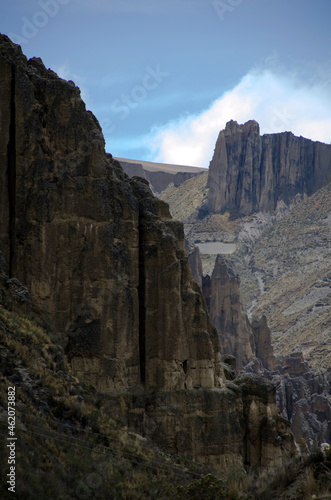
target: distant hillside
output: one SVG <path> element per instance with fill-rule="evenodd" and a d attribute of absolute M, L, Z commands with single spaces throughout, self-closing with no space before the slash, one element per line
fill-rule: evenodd
<path fill-rule="evenodd" d="M 236 265 L 241 277 L 242 291 L 245 304 L 250 310 L 252 315 L 266 314 L 273 334 L 274 347 L 278 353 L 285 354 L 298 350 L 303 352 L 307 361 L 316 367 L 323 366 L 327 368 L 331 365 L 331 251 L 331 185 L 328 185 L 295 207 L 286 215 L 265 229 L 251 247 L 244 243 L 235 255 Z"/>
<path fill-rule="evenodd" d="M 154 162 L 145 161 L 129 159 L 124 158 L 114 157 L 117 161 L 130 163 L 137 164 L 141 164 L 144 169 L 151 172 L 158 171 L 168 172 L 174 174 L 181 172 L 190 172 L 192 173 L 205 172 L 209 171 L 206 168 L 190 166 L 186 166 L 174 164 L 169 164 Z"/>
<path fill-rule="evenodd" d="M 179 186 L 172 185 L 162 192 L 160 198 L 168 203 L 169 203 L 172 216 L 176 219 L 183 221 L 186 221 L 204 201 L 206 196 L 207 190 L 206 185 L 208 177 L 208 172 L 203 172 L 199 176 L 187 180 Z"/>
<path fill-rule="evenodd" d="M 149 183 L 152 190 L 155 194 L 161 194 L 169 185 L 173 185 L 177 187 L 190 178 L 201 174 L 207 172 L 207 169 L 195 167 L 148 162 L 146 161 L 139 161 L 120 158 L 115 158 L 121 165 L 125 173 L 131 177 L 138 176 L 145 178 Z"/>

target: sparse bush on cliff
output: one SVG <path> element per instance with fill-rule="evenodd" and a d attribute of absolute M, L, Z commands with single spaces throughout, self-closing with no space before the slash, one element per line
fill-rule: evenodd
<path fill-rule="evenodd" d="M 226 495 L 226 489 L 223 482 L 219 479 L 211 474 L 208 474 L 198 479 L 195 480 L 187 486 L 179 486 L 177 489 L 177 500 L 222 500 L 228 498 Z"/>

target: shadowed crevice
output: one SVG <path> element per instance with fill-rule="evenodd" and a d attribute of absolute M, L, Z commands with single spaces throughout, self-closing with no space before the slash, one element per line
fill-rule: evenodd
<path fill-rule="evenodd" d="M 139 222 L 139 283 L 138 287 L 139 307 L 139 344 L 140 366 L 140 371 L 141 383 L 145 385 L 146 377 L 146 349 L 145 342 L 146 344 L 145 331 L 146 305 L 145 304 L 145 262 L 143 242 L 143 234 L 144 230 L 140 217 Z"/>
<path fill-rule="evenodd" d="M 16 121 L 15 98 L 15 67 L 13 64 L 10 71 L 12 71 L 11 78 L 11 92 L 10 115 L 9 141 L 7 147 L 8 169 L 8 188 L 9 210 L 9 216 L 10 220 L 9 227 L 9 243 L 10 247 L 9 262 L 9 276 L 13 277 L 13 271 L 15 255 L 15 243 L 16 221 Z"/>

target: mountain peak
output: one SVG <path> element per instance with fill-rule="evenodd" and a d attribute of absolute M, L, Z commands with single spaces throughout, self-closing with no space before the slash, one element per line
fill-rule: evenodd
<path fill-rule="evenodd" d="M 243 124 L 238 124 L 238 122 L 234 120 L 230 120 L 230 121 L 226 123 L 225 131 L 225 134 L 241 133 L 245 133 L 245 134 L 253 132 L 259 134 L 260 134 L 260 127 L 258 122 L 254 120 L 250 120 L 246 122 Z"/>

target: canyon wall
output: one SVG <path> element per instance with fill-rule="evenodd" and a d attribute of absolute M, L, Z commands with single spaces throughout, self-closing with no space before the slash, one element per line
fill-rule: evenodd
<path fill-rule="evenodd" d="M 202 276 L 199 271 L 201 264 L 198 248 L 191 252 L 191 264 L 194 270 L 193 274 L 202 280 L 202 287 L 212 322 L 218 331 L 221 343 L 225 374 L 228 378 L 236 383 L 243 374 L 258 374 L 271 381 L 276 385 L 277 406 L 282 416 L 290 421 L 292 431 L 296 441 L 305 453 L 307 449 L 314 450 L 324 442 L 331 443 L 331 426 L 330 422 L 331 410 L 331 369 L 312 369 L 304 359 L 302 352 L 295 352 L 288 356 L 275 356 L 272 344 L 271 332 L 264 315 L 258 320 L 249 321 L 242 305 L 239 278 L 226 258 L 221 255 L 217 256 L 212 276 Z M 229 369 L 228 362 L 234 367 Z"/>
<path fill-rule="evenodd" d="M 260 211 L 274 212 L 278 203 L 282 202 L 289 205 L 297 194 L 309 196 L 331 181 L 331 145 L 326 144 L 295 136 L 290 132 L 260 135 L 259 124 L 252 119 L 241 126 L 235 121 L 228 122 L 225 129 L 220 132 L 216 144 L 213 157 L 210 163 L 208 182 L 209 190 L 206 204 L 204 208 L 206 213 L 222 213 L 228 210 L 232 216 L 240 216 L 247 215 Z"/>
<path fill-rule="evenodd" d="M 217 331 L 210 321 L 202 292 L 192 278 L 184 243 L 183 225 L 170 218 L 168 205 L 154 197 L 145 179 L 129 179 L 120 166 L 104 149 L 104 139 L 98 122 L 91 112 L 87 111 L 76 86 L 59 78 L 37 58 L 27 60 L 19 48 L 6 37 L 0 36 L 0 129 L 1 193 L 0 208 L 1 248 L 6 264 L 5 271 L 29 289 L 34 309 L 65 348 L 66 354 L 77 376 L 94 385 L 97 391 L 115 399 L 118 410 L 130 425 L 165 448 L 218 468 L 228 465 L 278 465 L 294 455 L 293 436 L 279 418 L 275 402 L 275 387 L 262 379 L 251 375 L 235 382 L 226 382 L 221 361 L 221 349 Z"/>
<path fill-rule="evenodd" d="M 185 251 L 182 224 L 171 220 L 167 205 L 153 196 L 148 186 L 142 181 L 129 180 L 115 161 L 104 152 L 104 139 L 97 120 L 85 107 L 77 87 L 59 78 L 38 59 L 26 60 L 16 47 L 3 39 L 1 48 L 2 100 L 6 106 L 1 125 L 7 144 L 2 147 L 1 183 L 5 208 L 1 212 L 2 246 L 9 273 L 28 286 L 37 309 L 48 315 L 64 340 L 69 337 L 67 352 L 76 370 L 90 373 L 90 378 L 105 392 L 145 383 L 165 390 L 184 387 L 186 378 L 188 386 L 214 386 L 221 375 L 218 364 L 219 346 L 216 333 L 209 320 L 200 290 L 192 280 Z M 156 372 L 165 374 L 168 370 L 181 381 L 160 380 Z M 181 366 L 185 361 L 187 366 L 186 374 Z"/>

